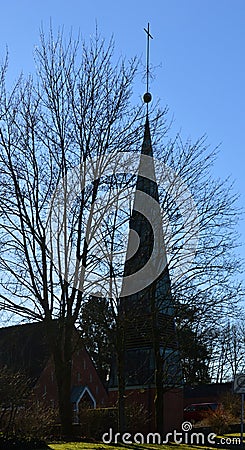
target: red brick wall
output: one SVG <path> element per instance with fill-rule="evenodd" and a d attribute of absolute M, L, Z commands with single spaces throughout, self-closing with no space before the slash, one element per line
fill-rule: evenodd
<path fill-rule="evenodd" d="M 183 421 L 183 389 L 173 389 L 164 393 L 164 433 L 170 432 L 175 429 L 177 430 L 181 430 L 181 425 Z M 126 396 L 126 406 L 134 403 L 143 404 L 148 412 L 149 423 L 147 427 L 144 427 L 144 430 L 139 430 L 139 432 L 145 432 L 155 431 L 154 418 L 154 408 L 155 388 L 151 388 L 145 389 L 126 390 L 125 394 Z M 110 406 L 116 405 L 118 398 L 118 391 L 109 391 L 109 402 Z"/>
<path fill-rule="evenodd" d="M 181 426 L 183 422 L 183 390 L 179 388 L 167 391 L 164 395 L 164 431 L 167 432 L 171 431 L 175 429 L 178 431 L 182 431 Z"/>
<path fill-rule="evenodd" d="M 35 394 L 40 401 L 44 401 L 49 405 L 56 406 L 57 408 L 58 404 L 58 401 L 57 403 L 58 398 L 57 387 L 55 377 L 54 367 L 52 359 L 51 358 L 48 362 L 35 386 L 34 390 Z"/>
<path fill-rule="evenodd" d="M 95 367 L 87 351 L 83 348 L 75 352 L 73 357 L 72 374 L 72 385 L 76 386 L 80 385 L 84 385 L 88 386 L 91 392 L 96 399 L 97 407 L 106 406 L 108 402 L 108 395 L 106 390 L 104 386 L 99 377 Z"/>
<path fill-rule="evenodd" d="M 96 400 L 96 406 L 98 407 L 107 405 L 108 401 L 108 396 L 105 388 L 98 375 L 95 367 L 85 348 L 80 349 L 75 351 L 72 360 L 72 386 L 87 385 Z M 57 403 L 58 397 L 53 360 L 50 359 L 42 373 L 35 387 L 35 393 L 38 399 L 42 400 L 57 407 L 58 401 Z"/>

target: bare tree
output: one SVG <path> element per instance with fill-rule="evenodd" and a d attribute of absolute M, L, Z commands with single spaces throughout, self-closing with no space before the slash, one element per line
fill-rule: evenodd
<path fill-rule="evenodd" d="M 244 347 L 245 341 L 244 336 L 245 336 L 243 320 L 240 315 L 239 319 L 225 321 L 219 328 L 218 326 L 213 330 L 212 341 L 212 346 L 210 345 L 212 356 L 210 364 L 210 371 L 213 381 L 220 383 L 234 380 L 235 375 L 244 371 Z"/>
<path fill-rule="evenodd" d="M 0 208 L 1 226 L 0 238 L 1 252 L 0 260 L 1 306 L 5 312 L 31 320 L 45 320 L 50 344 L 52 349 L 59 396 L 59 409 L 63 434 L 71 435 L 71 416 L 70 393 L 73 344 L 73 327 L 78 317 L 83 299 L 89 288 L 84 292 L 85 278 L 95 272 L 100 262 L 95 253 L 93 238 L 105 211 L 110 205 L 110 198 L 106 197 L 104 209 L 101 213 L 97 197 L 103 200 L 108 164 L 113 160 L 120 165 L 120 152 L 133 150 L 137 144 L 142 115 L 141 108 L 133 108 L 130 104 L 131 89 L 137 66 L 136 60 L 126 63 L 123 59 L 113 66 L 113 41 L 107 46 L 97 32 L 88 45 L 70 37 L 66 45 L 61 32 L 56 38 L 51 31 L 47 39 L 42 31 L 40 45 L 35 52 L 37 71 L 35 77 L 25 80 L 21 77 L 10 93 L 5 86 L 6 63 L 1 73 L 0 124 L 0 188 L 1 204 Z M 58 332 L 53 323 L 53 319 L 58 319 Z"/>

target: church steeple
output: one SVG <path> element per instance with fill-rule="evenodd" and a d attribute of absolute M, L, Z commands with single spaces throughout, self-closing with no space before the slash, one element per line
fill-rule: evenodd
<path fill-rule="evenodd" d="M 117 362 L 120 368 L 118 373 L 116 359 L 112 365 L 109 383 L 110 392 L 116 392 L 119 387 L 117 375 L 120 374 L 120 390 L 122 394 L 122 385 L 126 386 L 125 397 L 143 403 L 151 416 L 156 418 L 156 429 L 160 430 L 168 414 L 169 400 L 163 405 L 163 397 L 166 390 L 172 391 L 181 385 L 181 373 L 174 319 L 174 310 L 164 237 L 158 188 L 156 178 L 150 130 L 148 106 L 152 96 L 149 92 L 149 41 L 151 37 L 148 23 L 147 34 L 147 53 L 146 92 L 143 98 L 146 105 L 146 115 L 143 140 L 137 177 L 133 208 L 129 223 L 129 235 L 122 287 L 119 306 L 120 342 L 120 357 Z M 181 394 L 174 394 L 173 403 L 179 403 L 175 415 L 182 417 Z"/>
<path fill-rule="evenodd" d="M 127 388 L 153 388 L 157 386 L 155 376 L 157 363 L 156 358 L 156 353 L 160 354 L 164 365 L 164 355 L 168 355 L 168 366 L 170 367 L 170 354 L 175 355 L 177 347 L 175 331 L 172 295 L 164 240 L 158 189 L 156 178 L 148 114 L 147 112 L 145 123 L 144 132 L 133 207 L 129 224 L 130 229 L 120 303 L 119 313 L 124 321 L 125 341 L 125 383 Z M 117 386 L 115 367 L 111 374 L 110 387 Z M 179 362 L 176 366 L 171 357 L 171 376 L 179 370 Z M 162 383 L 170 383 L 170 373 L 166 373 Z"/>
<path fill-rule="evenodd" d="M 155 372 L 156 368 L 155 353 L 157 344 L 162 355 L 176 351 L 176 341 L 170 280 L 164 241 L 158 190 L 156 179 L 148 115 L 146 120 L 138 174 L 137 179 L 134 203 L 129 225 L 130 229 L 127 257 L 124 270 L 124 278 L 127 282 L 125 287 L 124 282 L 120 302 L 120 313 L 125 317 L 125 374 L 126 386 L 136 386 L 140 388 L 151 385 L 153 388 L 155 384 Z M 135 252 L 135 238 L 136 234 L 138 246 Z M 132 293 L 128 295 L 122 295 L 130 289 Z M 170 372 L 174 373 L 173 366 Z M 166 379 L 170 380 L 167 374 Z"/>

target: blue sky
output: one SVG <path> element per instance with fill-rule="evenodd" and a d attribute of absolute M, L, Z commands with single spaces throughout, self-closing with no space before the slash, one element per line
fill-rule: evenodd
<path fill-rule="evenodd" d="M 205 133 L 212 148 L 221 143 L 219 156 L 215 169 L 215 176 L 224 178 L 230 175 L 236 181 L 235 188 L 240 194 L 240 206 L 245 205 L 244 148 L 245 68 L 245 0 L 153 0 L 149 2 L 137 0 L 118 2 L 110 0 L 93 0 L 89 2 L 74 0 L 9 0 L 2 2 L 0 20 L 0 60 L 4 55 L 7 44 L 10 58 L 9 76 L 11 80 L 15 80 L 22 69 L 25 74 L 33 71 L 33 50 L 39 39 L 39 31 L 41 24 L 47 29 L 51 18 L 53 27 L 64 26 L 67 33 L 72 27 L 75 33 L 80 30 L 85 39 L 94 32 L 96 20 L 102 36 L 109 37 L 114 34 L 117 53 L 130 57 L 137 55 L 145 62 L 145 38 L 143 30 L 149 20 L 154 38 L 151 47 L 151 61 L 154 68 L 155 79 L 151 82 L 151 90 L 154 96 L 160 98 L 162 106 L 167 104 L 170 110 L 170 116 L 174 116 L 173 132 L 181 129 L 184 137 L 190 137 L 194 140 Z M 139 82 L 135 87 L 135 96 L 139 98 L 144 91 L 144 85 Z M 242 241 L 245 242 L 245 223 L 241 225 Z M 242 252 L 245 257 L 245 249 Z"/>

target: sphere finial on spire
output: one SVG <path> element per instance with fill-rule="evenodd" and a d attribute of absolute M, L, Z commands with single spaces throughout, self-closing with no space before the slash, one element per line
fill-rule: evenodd
<path fill-rule="evenodd" d="M 152 95 L 148 92 L 146 92 L 143 97 L 143 99 L 145 103 L 149 103 L 152 99 Z"/>

